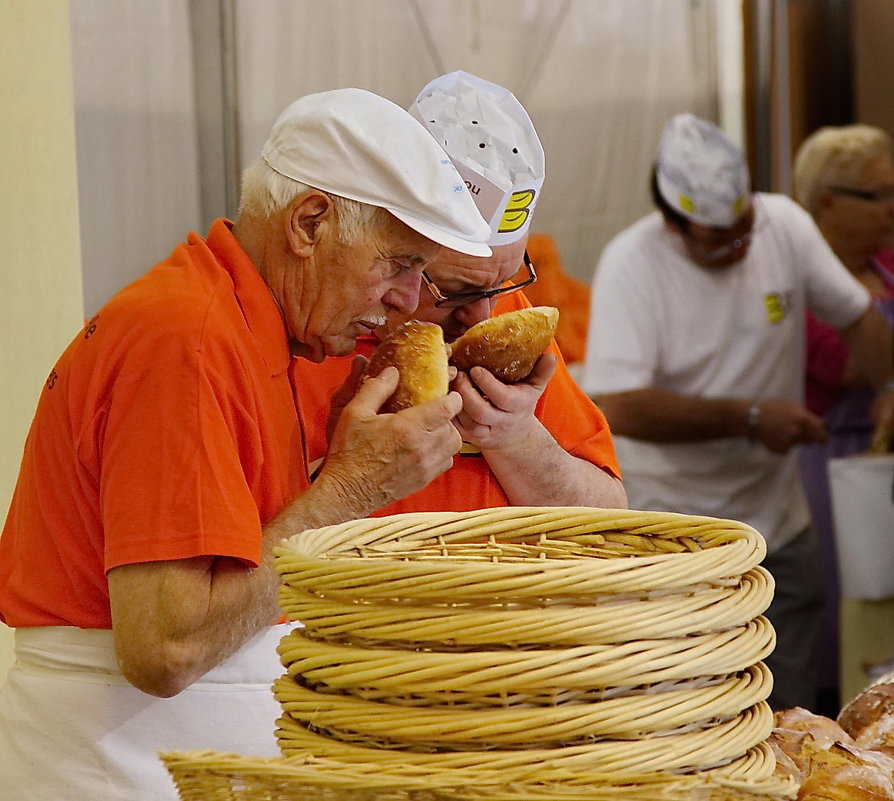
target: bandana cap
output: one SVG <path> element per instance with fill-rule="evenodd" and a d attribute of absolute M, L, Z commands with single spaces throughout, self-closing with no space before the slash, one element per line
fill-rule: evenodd
<path fill-rule="evenodd" d="M 436 78 L 425 86 L 409 109 L 446 151 L 462 177 L 481 214 L 491 226 L 490 245 L 500 245 L 515 242 L 527 233 L 544 178 L 544 151 L 526 110 L 509 90 L 463 71 L 456 71 Z"/>
<path fill-rule="evenodd" d="M 399 106 L 386 99 L 365 90 L 351 88 L 315 93 L 299 99 L 286 108 L 276 121 L 260 155 L 272 169 L 286 177 L 339 196 L 383 208 L 423 236 L 446 247 L 469 255 L 488 256 L 490 231 L 473 202 L 458 171 L 422 125 Z"/>
<path fill-rule="evenodd" d="M 657 183 L 662 196 L 669 205 L 688 219 L 707 227 L 730 228 L 750 206 L 750 181 L 744 154 L 718 126 L 687 113 L 674 116 L 666 125 L 661 138 L 656 164 Z"/>

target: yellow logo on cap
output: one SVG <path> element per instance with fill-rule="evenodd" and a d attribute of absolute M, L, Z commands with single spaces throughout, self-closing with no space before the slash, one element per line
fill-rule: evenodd
<path fill-rule="evenodd" d="M 694 213 L 695 208 L 694 201 L 689 197 L 685 195 L 681 194 L 678 197 L 678 204 L 680 209 L 685 212 L 690 214 Z"/>
<path fill-rule="evenodd" d="M 534 189 L 528 189 L 515 192 L 511 195 L 498 226 L 498 233 L 510 233 L 518 230 L 523 227 L 530 215 L 536 193 Z"/>

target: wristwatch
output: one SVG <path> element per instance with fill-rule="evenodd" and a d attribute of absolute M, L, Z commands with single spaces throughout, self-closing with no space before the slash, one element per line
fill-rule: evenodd
<path fill-rule="evenodd" d="M 758 402 L 753 401 L 749 407 L 748 411 L 747 428 L 747 438 L 752 441 L 756 441 L 758 437 L 760 420 L 760 407 Z"/>

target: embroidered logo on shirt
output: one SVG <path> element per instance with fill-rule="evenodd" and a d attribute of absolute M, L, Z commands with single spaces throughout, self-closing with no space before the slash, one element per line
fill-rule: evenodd
<path fill-rule="evenodd" d="M 465 457 L 481 457 L 482 453 L 478 447 L 464 441 L 458 455 Z"/>
<path fill-rule="evenodd" d="M 769 322 L 772 324 L 778 324 L 786 317 L 789 308 L 791 304 L 790 299 L 786 294 L 776 292 L 766 293 L 763 299 Z"/>

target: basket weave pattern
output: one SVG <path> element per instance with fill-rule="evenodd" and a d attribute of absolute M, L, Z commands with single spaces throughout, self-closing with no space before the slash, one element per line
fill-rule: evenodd
<path fill-rule="evenodd" d="M 278 795 L 263 795 L 277 774 L 274 765 L 246 763 L 231 755 L 223 770 L 218 755 L 167 755 L 166 762 L 185 801 L 285 798 L 299 785 L 320 789 L 302 796 L 339 799 L 431 798 L 596 801 L 661 799 L 776 799 L 793 796 L 794 787 L 774 775 L 775 761 L 764 741 L 774 725 L 766 699 L 773 681 L 762 661 L 774 648 L 774 632 L 762 614 L 772 599 L 773 579 L 758 565 L 766 553 L 761 536 L 739 522 L 664 513 L 596 509 L 510 507 L 462 513 L 422 513 L 361 520 L 300 533 L 276 548 L 281 607 L 289 618 L 305 625 L 283 638 L 278 650 L 286 672 L 272 688 L 283 710 L 276 732 L 281 751 Z M 178 775 L 190 773 L 195 791 L 216 783 L 222 795 L 188 795 Z"/>

